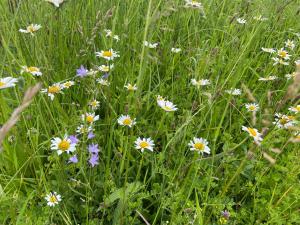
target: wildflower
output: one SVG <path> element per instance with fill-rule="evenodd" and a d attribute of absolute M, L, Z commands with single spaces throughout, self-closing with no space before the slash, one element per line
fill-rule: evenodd
<path fill-rule="evenodd" d="M 285 76 L 288 80 L 292 78 L 295 78 L 297 73 L 295 72 L 294 72 L 290 74 L 286 74 Z"/>
<path fill-rule="evenodd" d="M 20 73 L 23 74 L 24 72 L 32 74 L 34 76 L 41 76 L 42 74 L 42 73 L 38 67 L 30 66 L 31 67 L 24 66 L 23 65 Z"/>
<path fill-rule="evenodd" d="M 262 47 L 262 49 L 261 47 L 262 51 L 269 53 L 274 53 L 277 51 L 273 48 L 266 48 Z"/>
<path fill-rule="evenodd" d="M 157 47 L 158 45 L 158 43 L 151 43 L 147 41 L 144 41 L 144 46 L 148 47 L 152 49 Z"/>
<path fill-rule="evenodd" d="M 54 100 L 55 95 L 59 93 L 61 93 L 61 91 L 63 88 L 61 84 L 57 83 L 55 85 L 54 83 L 51 87 L 50 85 L 47 89 L 42 89 L 41 92 L 46 93 L 47 93 L 47 95 L 51 98 L 49 99 Z"/>
<path fill-rule="evenodd" d="M 294 41 L 288 39 L 285 43 L 285 45 L 288 49 L 289 48 L 293 50 L 295 48 L 295 44 Z"/>
<path fill-rule="evenodd" d="M 163 109 L 168 112 L 175 111 L 177 110 L 176 104 L 175 106 L 172 102 L 164 100 L 157 100 L 158 105 Z"/>
<path fill-rule="evenodd" d="M 203 9 L 202 3 L 199 2 L 194 0 L 185 0 L 185 7 L 190 8 L 192 8 Z"/>
<path fill-rule="evenodd" d="M 259 16 L 254 16 L 253 19 L 259 21 L 264 21 L 268 20 L 268 18 L 261 16 L 263 15 L 257 15 Z"/>
<path fill-rule="evenodd" d="M 106 35 L 106 37 L 111 37 L 118 42 L 120 39 L 118 35 L 113 35 L 112 31 L 108 29 L 103 30 L 105 31 Z"/>
<path fill-rule="evenodd" d="M 50 192 L 47 196 L 46 194 L 45 200 L 47 201 L 47 205 L 51 207 L 53 207 L 58 204 L 61 200 L 61 195 L 60 195 L 55 192 Z"/>
<path fill-rule="evenodd" d="M 88 162 L 89 162 L 89 164 L 93 167 L 94 167 L 99 164 L 99 158 L 98 154 L 91 154 L 91 156 Z"/>
<path fill-rule="evenodd" d="M 228 220 L 230 216 L 230 212 L 226 210 L 225 210 L 221 212 L 222 216 L 226 218 Z"/>
<path fill-rule="evenodd" d="M 88 69 L 87 75 L 93 76 L 97 74 L 99 71 L 97 70 L 90 69 L 89 71 Z"/>
<path fill-rule="evenodd" d="M 137 89 L 137 88 L 136 84 L 132 85 L 129 83 L 127 84 L 123 87 L 127 88 L 128 91 L 136 91 Z"/>
<path fill-rule="evenodd" d="M 135 119 L 136 118 L 132 119 L 131 118 L 129 115 L 122 115 L 118 118 L 117 122 L 118 120 L 119 125 L 123 126 L 127 126 L 131 128 L 132 126 L 136 124 Z"/>
<path fill-rule="evenodd" d="M 174 53 L 178 53 L 182 51 L 181 48 L 171 48 L 171 52 Z"/>
<path fill-rule="evenodd" d="M 208 141 L 206 139 L 202 138 L 199 138 L 195 137 L 189 142 L 188 146 L 189 146 L 191 151 L 197 151 L 200 155 L 200 153 L 203 154 L 205 153 L 210 154 L 210 148 L 206 145 L 208 145 Z"/>
<path fill-rule="evenodd" d="M 18 79 L 11 77 L 6 77 L 4 78 L 0 78 L 0 89 L 4 89 L 6 88 L 13 87 L 15 86 L 17 81 L 18 81 Z"/>
<path fill-rule="evenodd" d="M 115 58 L 120 57 L 118 53 L 119 52 L 117 52 L 112 49 L 105 51 L 102 50 L 101 52 L 96 52 L 96 56 L 99 57 L 101 57 L 107 60 L 113 60 Z"/>
<path fill-rule="evenodd" d="M 99 120 L 99 115 L 95 115 L 95 113 L 86 113 L 82 115 L 82 119 L 83 121 L 88 123 L 89 124 L 93 124 L 94 122 Z"/>
<path fill-rule="evenodd" d="M 94 131 L 90 131 L 88 134 L 87 138 L 90 139 L 94 138 L 95 136 L 93 132 Z"/>
<path fill-rule="evenodd" d="M 79 69 L 76 70 L 77 74 L 75 75 L 82 78 L 86 76 L 87 76 L 88 71 L 82 64 Z"/>
<path fill-rule="evenodd" d="M 289 55 L 287 51 L 282 48 L 281 49 L 277 51 L 277 55 L 282 59 L 287 60 L 289 60 L 291 55 Z"/>
<path fill-rule="evenodd" d="M 264 77 L 259 78 L 259 81 L 273 81 L 279 78 L 276 76 L 270 76 L 263 78 Z"/>
<path fill-rule="evenodd" d="M 297 107 L 290 107 L 288 110 L 295 113 L 296 114 L 300 112 L 300 105 L 295 106 Z"/>
<path fill-rule="evenodd" d="M 97 109 L 100 105 L 100 102 L 94 99 L 94 101 L 93 99 L 90 103 L 89 101 L 89 107 L 90 105 L 93 110 Z"/>
<path fill-rule="evenodd" d="M 41 25 L 36 24 L 32 24 L 30 25 L 25 29 L 27 30 L 23 29 L 19 29 L 19 32 L 24 33 L 31 33 L 29 34 L 34 35 L 34 33 L 38 31 L 41 27 Z"/>
<path fill-rule="evenodd" d="M 237 18 L 236 21 L 240 24 L 246 24 L 247 21 L 245 19 L 241 18 Z"/>
<path fill-rule="evenodd" d="M 96 80 L 98 83 L 104 86 L 109 86 L 110 84 L 110 82 L 106 79 L 100 78 Z"/>
<path fill-rule="evenodd" d="M 272 123 L 275 125 L 279 128 L 287 129 L 293 126 L 294 126 L 295 122 L 294 119 L 296 119 L 292 116 L 288 116 L 280 113 L 276 113 L 275 116 L 275 121 Z"/>
<path fill-rule="evenodd" d="M 64 88 L 68 89 L 76 83 L 73 81 L 68 81 L 62 84 L 63 89 Z"/>
<path fill-rule="evenodd" d="M 72 144 L 76 144 L 80 141 L 79 140 L 76 135 L 70 135 L 69 138 L 70 139 Z"/>
<path fill-rule="evenodd" d="M 89 143 L 88 148 L 89 153 L 96 154 L 98 154 L 99 151 L 98 144 L 90 144 Z"/>
<path fill-rule="evenodd" d="M 102 65 L 98 67 L 98 71 L 99 70 L 102 72 L 106 72 L 107 73 L 115 66 L 112 64 L 108 66 L 106 65 Z"/>
<path fill-rule="evenodd" d="M 78 159 L 76 154 L 70 157 L 68 162 L 70 163 L 74 163 L 74 164 L 78 163 Z"/>
<path fill-rule="evenodd" d="M 61 4 L 65 1 L 63 0 L 46 0 L 46 1 L 51 3 L 56 7 L 58 8 L 60 5 Z"/>
<path fill-rule="evenodd" d="M 284 60 L 277 57 L 273 57 L 272 60 L 274 61 L 273 65 L 281 64 L 282 65 L 289 65 L 289 62 L 284 61 Z"/>
<path fill-rule="evenodd" d="M 58 155 L 60 155 L 64 152 L 68 153 L 73 152 L 76 150 L 76 145 L 74 142 L 73 144 L 71 140 L 66 134 L 63 139 L 56 137 L 51 140 L 51 150 L 56 150 Z"/>
<path fill-rule="evenodd" d="M 88 133 L 92 131 L 92 127 L 83 125 L 81 125 L 77 127 L 76 132 L 80 134 L 84 134 Z"/>
<path fill-rule="evenodd" d="M 241 90 L 239 89 L 231 89 L 233 88 L 230 89 L 225 91 L 226 93 L 237 96 L 237 95 L 241 95 Z"/>
<path fill-rule="evenodd" d="M 196 79 L 191 79 L 192 86 L 193 85 L 198 87 L 203 86 L 210 85 L 210 80 L 206 79 L 202 79 L 197 81 Z"/>
<path fill-rule="evenodd" d="M 245 104 L 246 109 L 249 111 L 255 112 L 259 110 L 259 105 L 255 103 L 247 103 L 249 104 Z"/>
<path fill-rule="evenodd" d="M 136 149 L 140 149 L 142 153 L 145 149 L 147 149 L 152 152 L 153 152 L 154 143 L 152 139 L 150 138 L 141 138 L 139 136 L 135 142 L 135 147 Z"/>
<path fill-rule="evenodd" d="M 259 143 L 263 140 L 262 138 L 262 134 L 258 132 L 258 130 L 257 129 L 248 127 L 242 126 L 242 130 L 248 132 L 249 135 L 255 139 L 253 140 L 257 143 Z"/>

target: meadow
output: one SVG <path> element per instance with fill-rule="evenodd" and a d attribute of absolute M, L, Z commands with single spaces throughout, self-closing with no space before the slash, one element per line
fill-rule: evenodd
<path fill-rule="evenodd" d="M 269 224 L 300 224 L 300 166 L 299 162 L 300 136 L 299 118 L 300 112 L 300 0 L 52 0 L 0 0 L 0 145 L 0 224 L 35 225 L 109 225 L 168 225 Z"/>

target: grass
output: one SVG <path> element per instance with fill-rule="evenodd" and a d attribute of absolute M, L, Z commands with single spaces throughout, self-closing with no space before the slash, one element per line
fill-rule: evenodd
<path fill-rule="evenodd" d="M 15 88 L 0 89 L 0 118 L 2 125 L 8 120 L 13 111 L 21 102 L 26 89 L 41 81 L 45 89 L 54 83 L 75 80 L 75 85 L 56 95 L 53 101 L 44 93 L 39 93 L 28 108 L 23 112 L 18 122 L 5 139 L 0 157 L 0 224 L 153 224 L 296 224 L 299 220 L 299 143 L 290 141 L 299 127 L 296 122 L 288 129 L 281 129 L 273 124 L 275 112 L 295 116 L 294 121 L 300 118 L 287 109 L 299 104 L 299 92 L 296 82 L 293 87 L 297 95 L 285 95 L 294 79 L 287 80 L 285 75 L 295 71 L 294 61 L 298 59 L 300 47 L 299 2 L 279 0 L 250 1 L 242 0 L 202 0 L 204 11 L 184 7 L 185 1 L 139 0 L 67 0 L 58 8 L 44 1 L 32 0 L 11 0 L 0 2 L 0 77 L 14 77 L 19 79 Z M 94 112 L 101 117 L 93 126 L 95 137 L 89 141 L 86 135 L 78 136 L 80 140 L 76 147 L 78 164 L 67 163 L 70 155 L 66 153 L 59 155 L 51 149 L 51 138 L 75 134 L 77 127 L 82 124 L 81 115 L 92 111 L 88 104 L 92 99 L 97 99 L 101 106 Z M 75 77 L 77 69 L 82 65 L 91 70 L 107 62 L 103 59 L 95 57 L 95 52 L 112 48 L 121 55 L 113 61 L 114 66 L 109 75 L 110 86 L 103 86 L 96 82 L 102 73 L 81 78 Z M 286 48 L 291 55 L 290 65 L 273 65 L 272 56 L 262 51 L 262 47 L 281 49 L 287 39 L 294 40 L 296 47 L 292 50 Z M 210 154 L 200 154 L 190 150 L 188 144 L 195 137 L 207 138 Z M 134 149 L 134 142 L 139 137 L 151 137 L 155 144 L 154 152 Z M 86 149 L 91 142 L 100 145 L 99 164 L 93 167 L 88 163 L 90 155 Z M 157 105 L 156 95 L 161 95 L 177 105 L 178 111 L 166 112 Z M 252 137 L 242 130 L 242 126 L 253 127 L 264 134 L 261 145 L 254 144 Z M 128 114 L 136 119 L 136 125 L 131 128 L 119 126 L 116 119 L 122 114 Z M 62 196 L 62 201 L 54 207 L 47 206 L 46 195 L 53 190 Z M 44 75 L 37 77 L 20 71 L 23 65 L 39 67 Z M 25 28 L 32 23 L 41 24 L 42 28 L 33 35 L 17 32 L 21 28 Z M 190 84 L 192 79 L 210 79 L 211 85 L 198 88 Z M 260 108 L 256 115 L 246 110 L 245 105 L 255 99 Z M 109 29 L 120 37 L 120 42 L 105 36 L 104 29 Z M 242 94 L 236 97 L 225 92 L 231 88 L 242 88 Z M 143 45 L 144 41 L 159 42 L 158 48 L 152 49 Z M 138 89 L 131 93 L 123 86 L 128 83 L 137 84 Z M 263 82 L 258 78 L 276 75 L 279 79 Z M 252 18 L 260 14 L 269 19 L 265 21 L 258 21 Z M 181 53 L 171 53 L 171 47 L 182 48 Z M 238 24 L 236 18 L 246 18 L 246 24 Z M 229 218 L 221 214 L 225 210 L 230 212 Z"/>

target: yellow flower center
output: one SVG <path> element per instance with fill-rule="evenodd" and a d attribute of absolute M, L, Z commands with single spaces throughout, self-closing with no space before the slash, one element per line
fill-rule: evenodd
<path fill-rule="evenodd" d="M 281 118 L 279 121 L 280 124 L 284 125 L 288 123 L 288 120 L 285 118 Z"/>
<path fill-rule="evenodd" d="M 102 69 L 103 71 L 108 72 L 109 72 L 109 67 L 108 66 L 104 66 Z M 103 55 L 104 55 L 104 54 L 103 53 Z M 112 55 L 112 54 L 111 53 L 111 55 Z"/>
<path fill-rule="evenodd" d="M 285 58 L 287 56 L 287 52 L 283 51 L 281 51 L 280 53 L 279 51 L 279 56 L 283 58 Z"/>
<path fill-rule="evenodd" d="M 131 125 L 132 121 L 130 118 L 127 118 L 123 120 L 123 124 L 126 125 Z"/>
<path fill-rule="evenodd" d="M 58 144 L 58 148 L 63 151 L 65 151 L 69 149 L 70 145 L 70 143 L 68 141 L 64 140 L 63 140 Z"/>
<path fill-rule="evenodd" d="M 255 136 L 253 137 L 257 136 L 257 132 L 252 128 L 248 128 L 249 133 L 253 136 Z"/>
<path fill-rule="evenodd" d="M 31 25 L 27 27 L 27 31 L 32 33 L 33 32 L 35 31 L 34 27 Z"/>
<path fill-rule="evenodd" d="M 72 85 L 72 83 L 70 82 L 65 82 L 64 85 L 66 87 L 71 87 Z"/>
<path fill-rule="evenodd" d="M 200 142 L 194 144 L 194 148 L 200 151 L 203 151 L 205 147 L 206 146 L 202 143 L 198 143 Z"/>
<path fill-rule="evenodd" d="M 86 120 L 88 123 L 92 123 L 94 121 L 94 117 L 92 115 L 88 115 L 86 116 Z"/>
<path fill-rule="evenodd" d="M 48 89 L 48 93 L 54 94 L 59 92 L 60 91 L 60 87 L 56 85 L 54 86 L 50 86 Z"/>
<path fill-rule="evenodd" d="M 95 101 L 93 101 L 89 104 L 93 107 L 96 107 L 97 106 L 97 102 Z"/>
<path fill-rule="evenodd" d="M 57 201 L 57 199 L 55 195 L 52 195 L 49 200 L 51 203 L 56 203 Z"/>
<path fill-rule="evenodd" d="M 251 105 L 250 107 L 249 105 L 249 110 L 253 110 L 252 111 L 256 109 L 257 108 L 253 105 Z"/>
<path fill-rule="evenodd" d="M 3 85 L 7 84 L 1 81 L 0 82 L 0 87 L 5 86 Z"/>
<path fill-rule="evenodd" d="M 165 109 L 163 110 L 170 111 L 173 109 L 169 106 L 164 106 L 163 108 Z"/>
<path fill-rule="evenodd" d="M 146 148 L 149 147 L 149 143 L 148 143 L 144 141 L 143 140 L 140 144 L 141 149 L 142 148 Z"/>
<path fill-rule="evenodd" d="M 103 56 L 107 57 L 111 57 L 113 55 L 111 51 L 104 51 L 103 54 Z"/>
<path fill-rule="evenodd" d="M 36 67 L 29 67 L 27 68 L 29 72 L 37 72 L 40 70 Z"/>
<path fill-rule="evenodd" d="M 299 105 L 295 107 L 296 111 L 300 112 L 300 105 Z"/>

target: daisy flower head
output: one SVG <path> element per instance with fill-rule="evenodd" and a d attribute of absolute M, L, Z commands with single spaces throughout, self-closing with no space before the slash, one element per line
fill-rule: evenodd
<path fill-rule="evenodd" d="M 300 113 L 300 105 L 295 106 L 297 107 L 290 107 L 288 110 L 295 113 L 295 114 Z"/>
<path fill-rule="evenodd" d="M 147 41 L 144 41 L 144 46 L 145 46 L 152 49 L 156 48 L 158 45 L 158 43 L 151 43 Z"/>
<path fill-rule="evenodd" d="M 282 64 L 280 65 L 285 65 L 285 66 L 289 65 L 289 62 L 287 62 L 280 58 L 276 57 L 272 57 L 273 62 L 274 61 L 273 65 Z"/>
<path fill-rule="evenodd" d="M 85 134 L 91 132 L 93 130 L 91 126 L 81 125 L 77 127 L 76 132 L 80 134 Z"/>
<path fill-rule="evenodd" d="M 245 104 L 246 109 L 250 112 L 255 112 L 259 110 L 259 105 L 256 103 L 249 103 Z"/>
<path fill-rule="evenodd" d="M 129 83 L 127 83 L 124 87 L 129 91 L 136 91 L 137 89 L 137 88 L 136 84 L 133 85 Z"/>
<path fill-rule="evenodd" d="M 90 105 L 93 110 L 97 109 L 100 105 L 100 102 L 94 99 L 95 100 L 93 100 L 89 102 L 89 107 Z"/>
<path fill-rule="evenodd" d="M 61 200 L 61 195 L 60 195 L 55 192 L 50 192 L 50 193 L 46 195 L 45 200 L 47 201 L 47 205 L 51 207 L 53 207 L 58 204 L 59 204 L 59 203 Z"/>
<path fill-rule="evenodd" d="M 82 119 L 83 121 L 88 123 L 89 124 L 93 124 L 94 122 L 99 120 L 99 115 L 95 115 L 95 113 L 86 113 L 82 115 Z"/>
<path fill-rule="evenodd" d="M 96 52 L 96 56 L 99 57 L 103 58 L 110 61 L 110 60 L 114 60 L 114 58 L 117 58 L 121 56 L 117 53 L 119 52 L 117 52 L 112 49 L 108 49 L 110 50 L 103 51 L 103 50 L 99 52 Z"/>
<path fill-rule="evenodd" d="M 61 84 L 62 86 L 62 88 L 64 88 L 68 89 L 76 83 L 73 81 L 67 81 Z"/>
<path fill-rule="evenodd" d="M 262 49 L 261 47 L 262 51 L 269 53 L 274 53 L 277 51 L 273 48 L 266 48 L 262 47 Z"/>
<path fill-rule="evenodd" d="M 76 149 L 76 143 L 72 142 L 68 135 L 65 135 L 62 139 L 58 137 L 53 138 L 51 141 L 51 150 L 56 151 L 57 151 L 57 154 L 60 155 L 64 152 L 69 153 L 74 152 Z"/>
<path fill-rule="evenodd" d="M 241 90 L 239 89 L 232 89 L 231 87 L 231 89 L 224 91 L 227 93 L 235 96 L 240 95 L 241 95 Z"/>
<path fill-rule="evenodd" d="M 279 128 L 284 129 L 289 129 L 289 128 L 294 126 L 295 122 L 295 118 L 292 116 L 288 116 L 280 113 L 276 113 L 275 116 L 275 121 L 272 123 L 275 125 Z"/>
<path fill-rule="evenodd" d="M 135 148 L 139 150 L 141 150 L 141 152 L 144 152 L 145 148 L 146 149 L 150 151 L 153 152 L 154 145 L 154 141 L 150 138 L 141 138 L 139 136 L 135 142 Z"/>
<path fill-rule="evenodd" d="M 46 93 L 47 93 L 47 95 L 51 98 L 49 99 L 54 100 L 55 95 L 61 93 L 61 92 L 63 88 L 63 86 L 59 83 L 55 83 L 57 84 L 54 84 L 50 86 L 46 89 L 42 89 L 41 92 Z"/>
<path fill-rule="evenodd" d="M 113 32 L 109 29 L 104 29 L 105 34 L 106 32 L 106 37 L 111 37 L 118 42 L 120 39 L 118 35 L 113 35 Z"/>
<path fill-rule="evenodd" d="M 4 78 L 0 78 L 0 89 L 6 89 L 4 88 L 14 87 L 18 81 L 18 79 L 11 77 L 6 77 Z"/>
<path fill-rule="evenodd" d="M 109 65 L 102 65 L 98 67 L 98 70 L 102 72 L 108 73 L 114 66 L 112 63 L 111 65 L 107 66 Z"/>
<path fill-rule="evenodd" d="M 269 76 L 267 77 L 261 77 L 260 76 L 259 81 L 273 81 L 279 78 L 276 76 Z"/>
<path fill-rule="evenodd" d="M 42 73 L 38 67 L 30 66 L 31 67 L 24 66 L 23 65 L 20 73 L 23 74 L 25 71 L 25 73 L 29 73 L 33 75 L 34 76 L 41 76 L 42 74 Z"/>
<path fill-rule="evenodd" d="M 163 99 L 158 99 L 159 98 L 161 98 L 161 96 L 159 96 L 157 99 L 157 100 L 158 105 L 164 110 L 167 112 L 170 112 L 175 111 L 179 108 L 176 107 L 176 105 L 169 101 L 165 100 L 162 98 Z"/>
<path fill-rule="evenodd" d="M 117 119 L 119 125 L 123 126 L 127 126 L 131 128 L 132 126 L 136 124 L 135 118 L 132 119 L 129 115 L 121 115 L 118 119 L 118 121 Z"/>
<path fill-rule="evenodd" d="M 203 7 L 202 3 L 195 0 L 185 0 L 185 7 L 190 8 L 203 9 Z"/>
<path fill-rule="evenodd" d="M 191 84 L 197 87 L 210 85 L 210 80 L 206 79 L 202 79 L 197 81 L 196 79 L 191 79 Z"/>
<path fill-rule="evenodd" d="M 294 41 L 288 39 L 285 43 L 285 47 L 290 48 L 292 51 L 295 47 L 295 45 Z"/>
<path fill-rule="evenodd" d="M 181 48 L 171 48 L 171 52 L 174 53 L 178 53 L 182 51 Z"/>
<path fill-rule="evenodd" d="M 253 136 L 253 138 L 256 143 L 260 143 L 263 139 L 262 138 L 262 134 L 258 132 L 258 130 L 254 128 L 242 126 L 242 130 L 247 132 L 252 138 Z"/>
<path fill-rule="evenodd" d="M 195 151 L 198 152 L 198 153 L 203 155 L 204 153 L 209 154 L 210 154 L 210 148 L 208 146 L 208 141 L 206 139 L 202 138 L 199 138 L 195 137 L 189 142 L 188 146 L 189 146 L 191 151 Z"/>
<path fill-rule="evenodd" d="M 245 19 L 241 18 L 237 18 L 236 21 L 240 24 L 246 24 L 247 21 Z"/>
<path fill-rule="evenodd" d="M 19 29 L 19 32 L 24 33 L 31 33 L 29 34 L 34 35 L 34 33 L 38 31 L 42 26 L 37 24 L 31 24 L 25 29 Z"/>
<path fill-rule="evenodd" d="M 57 7 L 60 7 L 60 3 L 61 4 L 65 1 L 63 0 L 45 0 L 50 3 L 52 3 L 55 7 L 59 8 Z"/>
<path fill-rule="evenodd" d="M 110 84 L 110 82 L 106 79 L 100 78 L 99 77 L 96 81 L 103 86 L 109 86 Z"/>
<path fill-rule="evenodd" d="M 277 51 L 277 53 L 278 57 L 285 60 L 289 60 L 291 55 L 288 54 L 288 51 L 284 50 L 284 48 L 281 48 L 281 49 Z"/>

